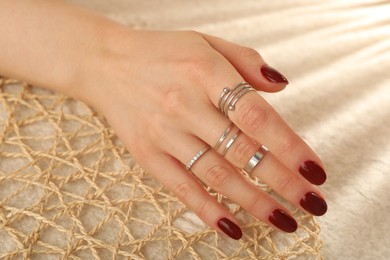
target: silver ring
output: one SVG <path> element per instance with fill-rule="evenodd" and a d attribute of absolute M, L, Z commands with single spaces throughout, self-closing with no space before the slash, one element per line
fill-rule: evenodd
<path fill-rule="evenodd" d="M 248 174 L 250 174 L 252 171 L 260 162 L 264 157 L 269 150 L 268 148 L 263 145 L 262 145 L 260 149 L 253 155 L 246 165 L 243 170 Z"/>
<path fill-rule="evenodd" d="M 231 146 L 241 133 L 241 130 L 238 130 L 236 134 L 231 138 L 224 149 L 222 153 L 222 156 L 225 156 Z"/>
<path fill-rule="evenodd" d="M 250 88 L 251 88 L 251 86 L 246 84 L 243 84 L 231 91 L 229 94 L 232 94 L 227 98 L 227 102 L 225 102 L 224 107 L 223 113 L 227 118 L 228 114 L 229 108 L 234 100 L 235 100 L 238 95 L 244 91 Z"/>
<path fill-rule="evenodd" d="M 228 92 L 224 91 L 225 93 L 221 95 L 221 100 L 219 108 L 222 113 L 225 114 L 224 111 L 225 111 L 226 103 L 228 106 L 229 102 L 227 102 L 237 90 L 238 89 L 244 86 L 248 85 L 248 83 L 244 82 L 240 82 L 240 83 L 236 85 L 230 90 Z"/>
<path fill-rule="evenodd" d="M 234 126 L 234 125 L 232 122 L 227 129 L 226 127 L 226 129 L 219 139 L 217 143 L 215 144 L 214 149 L 215 150 L 217 151 L 218 150 L 220 146 L 223 142 Z"/>
<path fill-rule="evenodd" d="M 240 83 L 233 87 L 232 89 L 228 88 L 224 88 L 222 93 L 220 96 L 218 103 L 218 107 L 221 113 L 227 117 L 228 117 L 228 113 L 229 111 L 233 111 L 235 110 L 235 106 L 239 99 L 249 92 L 253 91 L 257 91 L 255 89 L 246 82 L 240 82 Z"/>
<path fill-rule="evenodd" d="M 206 147 L 199 151 L 186 165 L 186 168 L 189 172 L 191 168 L 195 163 L 195 162 L 209 150 L 210 150 L 211 147 L 209 146 L 207 147 Z"/>
<path fill-rule="evenodd" d="M 223 90 L 223 91 L 219 99 L 218 106 L 220 109 L 222 100 L 224 97 L 224 96 L 230 92 L 230 88 L 225 87 Z"/>
<path fill-rule="evenodd" d="M 229 106 L 230 107 L 228 107 L 230 111 L 234 111 L 235 109 L 235 105 L 241 97 L 245 95 L 247 93 L 251 91 L 256 91 L 253 87 L 249 87 L 251 88 L 248 88 L 244 91 L 239 94 Z"/>
<path fill-rule="evenodd" d="M 242 85 L 247 84 L 246 82 L 240 82 L 240 83 L 233 87 L 232 89 L 228 88 L 224 88 L 222 93 L 219 99 L 218 106 L 219 110 L 222 112 L 223 112 L 226 100 L 230 96 L 232 91 L 234 91 L 234 90 Z"/>

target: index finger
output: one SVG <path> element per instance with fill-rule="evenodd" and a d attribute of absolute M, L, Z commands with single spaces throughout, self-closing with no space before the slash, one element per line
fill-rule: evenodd
<path fill-rule="evenodd" d="M 319 185 L 325 182 L 326 176 L 320 159 L 314 152 L 287 124 L 269 103 L 261 97 L 258 93 L 251 91 L 241 97 L 235 106 L 234 111 L 228 111 L 228 116 L 234 124 L 235 124 L 250 137 L 259 143 L 263 144 L 269 148 L 282 163 L 294 172 L 298 171 L 308 180 L 314 184 Z M 215 87 L 210 95 L 214 105 L 218 108 L 219 99 L 224 88 Z"/>
<path fill-rule="evenodd" d="M 240 98 L 235 106 L 235 110 L 227 112 L 229 117 L 243 132 L 256 141 L 267 146 L 281 162 L 291 170 L 295 172 L 300 172 L 307 180 L 316 185 L 320 185 L 324 183 L 326 179 L 326 174 L 323 169 L 323 165 L 319 157 L 314 152 L 287 124 L 269 104 L 259 95 L 252 91 L 250 91 Z M 239 82 L 246 80 L 258 90 L 269 90 L 287 83 L 282 75 L 275 70 L 271 73 L 276 80 L 266 82 L 264 77 L 260 77 L 256 72 L 260 67 L 263 68 L 265 63 L 261 56 L 255 50 L 231 43 L 222 39 L 203 34 L 203 36 L 215 50 L 224 56 L 228 62 L 230 62 L 236 70 L 235 73 L 228 73 L 231 88 Z M 225 86 L 217 85 L 213 85 L 213 87 L 207 89 L 209 97 L 214 105 L 218 108 L 218 103 Z M 248 52 L 251 55 L 241 55 Z M 275 85 L 274 82 L 282 82 Z M 235 81 L 230 81 L 235 77 Z"/>

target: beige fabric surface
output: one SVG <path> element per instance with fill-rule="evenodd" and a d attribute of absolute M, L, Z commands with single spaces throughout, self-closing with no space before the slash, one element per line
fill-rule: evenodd
<path fill-rule="evenodd" d="M 292 84 L 280 94 L 262 94 L 283 116 L 289 123 L 320 155 L 326 164 L 329 180 L 323 187 L 329 206 L 329 211 L 320 221 L 324 246 L 322 254 L 325 259 L 387 259 L 390 253 L 389 198 L 390 167 L 388 161 L 390 154 L 390 81 L 388 77 L 390 66 L 390 1 L 260 1 L 256 0 L 232 1 L 181 1 L 175 0 L 153 1 L 118 0 L 108 2 L 102 1 L 73 0 L 135 28 L 160 29 L 194 29 L 219 36 L 258 49 L 269 63 L 284 73 Z M 310 217 L 294 211 L 301 225 L 298 234 L 287 235 L 274 231 L 240 211 L 238 215 L 245 224 L 243 232 L 248 232 L 246 240 L 237 242 L 216 235 L 173 198 L 141 169 L 132 167 L 133 163 L 110 129 L 105 127 L 104 122 L 81 103 L 35 88 L 23 88 L 18 85 L 1 89 L 0 130 L 9 129 L 0 140 L 0 257 L 14 252 L 14 257 L 47 258 L 112 258 L 115 254 L 120 259 L 126 256 L 132 258 L 164 259 L 168 257 L 182 259 L 213 259 L 217 258 L 240 259 L 294 259 L 314 259 L 321 258 L 317 252 L 322 248 L 316 221 Z M 15 191 L 6 177 L 17 172 L 12 179 L 20 182 Z M 72 179 L 76 171 L 83 173 L 79 179 Z M 150 237 L 158 237 L 150 244 L 143 246 Z M 61 139 L 52 139 L 53 133 L 60 134 Z M 29 107 L 31 114 L 20 113 Z M 139 189 L 146 182 L 149 188 Z M 48 160 L 53 158 L 62 158 L 62 161 Z M 51 255 L 41 253 L 50 249 Z M 234 210 L 235 206 L 223 199 Z M 167 241 L 168 235 L 176 238 Z M 119 207 L 120 212 L 112 211 Z M 19 145 L 18 151 L 13 145 Z"/>

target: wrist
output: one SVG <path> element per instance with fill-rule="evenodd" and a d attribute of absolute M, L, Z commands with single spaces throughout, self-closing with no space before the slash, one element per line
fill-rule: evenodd
<path fill-rule="evenodd" d="M 0 74 L 28 82 L 34 85 L 61 92 L 73 97 L 78 98 L 83 86 L 80 75 L 83 71 L 90 52 L 95 50 L 99 46 L 100 34 L 108 24 L 115 23 L 102 16 L 78 6 L 61 1 L 36 1 L 0 1 L 0 30 L 2 34 L 0 40 Z"/>
<path fill-rule="evenodd" d="M 112 21 L 108 20 L 99 25 L 97 29 L 94 37 L 91 41 L 88 48 L 83 51 L 82 57 L 78 63 L 77 67 L 70 79 L 69 83 L 72 87 L 63 92 L 68 95 L 87 103 L 100 112 L 104 103 L 114 94 L 114 87 L 123 82 L 129 62 L 129 47 L 131 43 L 130 37 L 132 33 L 132 30 L 122 25 Z M 72 93 L 67 93 L 69 89 Z"/>

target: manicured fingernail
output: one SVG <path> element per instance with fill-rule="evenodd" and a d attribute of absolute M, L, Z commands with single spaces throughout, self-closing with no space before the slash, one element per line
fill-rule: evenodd
<path fill-rule="evenodd" d="M 316 216 L 321 216 L 325 214 L 327 210 L 327 205 L 326 203 L 320 196 L 313 192 L 309 192 L 305 194 L 305 196 L 301 199 L 300 204 L 301 206 L 310 213 Z"/>
<path fill-rule="evenodd" d="M 320 185 L 324 183 L 325 182 L 327 177 L 325 172 L 320 165 L 313 161 L 306 161 L 305 163 L 300 166 L 299 171 L 302 175 L 304 177 L 310 182 L 316 185 Z"/>
<path fill-rule="evenodd" d="M 276 83 L 289 83 L 287 79 L 279 72 L 277 70 L 266 64 L 261 67 L 261 71 L 262 75 L 266 78 L 271 82 Z"/>
<path fill-rule="evenodd" d="M 228 219 L 226 218 L 221 218 L 217 223 L 218 227 L 227 235 L 232 238 L 236 240 L 239 240 L 242 236 L 242 230 L 238 226 Z"/>
<path fill-rule="evenodd" d="M 280 229 L 286 232 L 291 233 L 296 231 L 297 229 L 297 223 L 293 218 L 283 211 L 279 209 L 277 209 L 273 211 L 269 217 L 269 221 L 274 225 Z"/>

